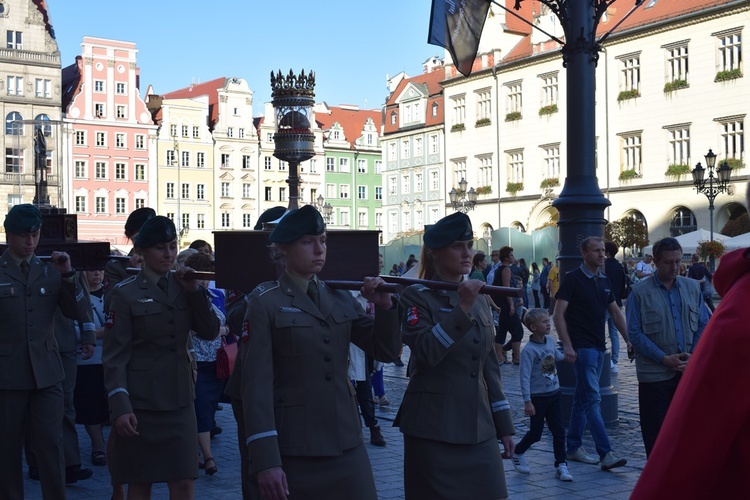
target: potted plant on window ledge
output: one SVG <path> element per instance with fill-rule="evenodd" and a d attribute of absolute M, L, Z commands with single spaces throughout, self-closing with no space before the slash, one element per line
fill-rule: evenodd
<path fill-rule="evenodd" d="M 508 182 L 507 186 L 506 187 L 506 191 L 510 193 L 510 194 L 514 196 L 518 193 L 516 192 L 523 190 L 523 183 L 521 182 Z"/>
<path fill-rule="evenodd" d="M 691 167 L 687 164 L 670 164 L 665 174 L 668 177 L 675 177 L 679 183 L 683 175 L 687 175 L 691 173 Z"/>
<path fill-rule="evenodd" d="M 559 178 L 546 178 L 541 181 L 540 187 L 544 189 L 560 186 Z"/>
<path fill-rule="evenodd" d="M 641 177 L 641 175 L 633 168 L 634 169 L 630 169 L 622 170 L 618 177 L 619 181 L 628 181 Z"/>

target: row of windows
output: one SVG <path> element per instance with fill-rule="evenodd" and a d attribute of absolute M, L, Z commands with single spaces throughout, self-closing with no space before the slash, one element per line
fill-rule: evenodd
<path fill-rule="evenodd" d="M 103 80 L 94 80 L 94 93 L 106 93 L 106 82 Z M 115 91 L 116 95 L 127 95 L 127 86 L 125 82 L 115 82 Z"/>
<path fill-rule="evenodd" d="M 422 102 L 420 101 L 402 103 L 399 107 L 400 111 L 401 121 L 400 125 L 401 127 L 412 124 L 419 123 L 424 123 L 426 120 L 422 108 Z M 433 118 L 438 116 L 439 104 L 435 101 L 431 107 L 430 113 Z M 390 121 L 392 126 L 396 126 L 398 113 L 394 110 L 390 114 Z"/>
<path fill-rule="evenodd" d="M 326 157 L 326 172 L 351 173 L 350 158 L 340 157 Z M 356 159 L 357 174 L 368 174 L 368 159 Z M 375 173 L 376 175 L 380 175 L 382 171 L 382 161 L 378 160 L 374 161 Z"/>
<path fill-rule="evenodd" d="M 350 184 L 334 184 L 330 183 L 326 185 L 326 199 L 333 199 L 337 198 L 341 199 L 350 199 Z M 369 199 L 368 192 L 368 186 L 360 185 L 357 188 L 357 199 L 361 200 L 365 200 Z M 382 186 L 374 186 L 374 200 L 382 200 Z"/>
<path fill-rule="evenodd" d="M 26 95 L 26 91 L 33 92 L 34 97 L 46 99 L 52 99 L 52 81 L 48 79 L 43 79 L 37 78 L 33 80 L 33 87 L 29 87 L 29 89 L 24 89 L 24 77 L 9 75 L 6 80 L 7 96 L 16 96 L 21 97 Z"/>
<path fill-rule="evenodd" d="M 666 163 L 655 166 L 665 172 L 669 166 L 692 166 L 691 151 L 690 128 L 685 126 L 666 127 L 667 139 Z M 727 160 L 734 164 L 741 163 L 744 157 L 744 121 L 737 120 L 719 122 L 721 141 L 719 161 Z M 643 147 L 642 132 L 620 133 L 620 172 L 628 172 L 633 176 L 639 177 L 643 175 Z M 560 175 L 560 143 L 540 146 L 542 153 L 541 173 L 544 179 L 555 179 L 559 181 Z M 509 183 L 523 183 L 525 176 L 524 149 L 506 151 L 507 179 Z M 492 186 L 492 155 L 479 155 L 475 157 L 476 163 L 473 170 L 478 173 L 478 186 Z M 454 186 L 467 177 L 467 158 L 451 159 Z M 408 193 L 410 182 L 410 174 L 404 174 L 401 181 L 402 193 Z M 396 176 L 389 177 L 389 187 L 391 194 L 396 194 Z M 417 192 L 421 191 L 421 174 L 415 174 L 415 186 Z"/>
<path fill-rule="evenodd" d="M 206 229 L 205 218 L 205 214 L 201 213 L 194 214 L 187 212 L 180 213 L 181 223 L 181 227 L 191 229 Z M 350 215 L 348 209 L 341 208 L 334 211 L 330 217 L 329 224 L 336 225 L 346 226 L 350 225 Z M 256 222 L 254 214 L 244 213 L 241 216 L 241 226 L 244 230 L 253 228 Z M 220 227 L 223 229 L 228 229 L 233 227 L 232 214 L 228 212 L 222 212 L 220 215 Z M 368 212 L 361 209 L 358 213 L 358 226 L 363 227 L 368 226 Z M 382 213 L 375 213 L 375 223 L 376 227 L 382 227 Z M 167 217 L 173 220 L 177 225 L 175 213 L 171 212 L 167 212 Z M 195 220 L 195 226 L 191 225 Z M 192 218 L 195 214 L 195 219 Z"/>
<path fill-rule="evenodd" d="M 94 103 L 94 113 L 95 117 L 100 118 L 106 118 L 107 116 L 106 110 L 107 110 L 105 103 Z M 128 117 L 127 105 L 115 105 L 115 118 L 120 119 L 127 119 Z"/>
<path fill-rule="evenodd" d="M 170 137 L 174 138 L 178 137 L 178 124 L 170 124 Z M 183 138 L 190 138 L 190 126 L 186 125 L 181 125 L 182 135 Z M 192 126 L 192 138 L 196 139 L 200 138 L 200 126 Z"/>
<path fill-rule="evenodd" d="M 401 231 L 408 231 L 412 229 L 423 229 L 425 224 L 423 210 L 419 209 L 414 209 L 413 226 L 412 225 L 412 212 L 409 206 L 397 212 L 392 210 L 388 215 L 389 220 L 388 223 L 389 233 L 396 234 L 399 230 L 399 212 L 401 215 Z M 431 207 L 429 210 L 429 221 L 425 222 L 428 224 L 434 224 L 439 218 L 439 207 Z"/>
<path fill-rule="evenodd" d="M 25 173 L 24 167 L 27 150 L 24 148 L 5 147 L 5 173 L 10 173 L 21 174 Z M 53 162 L 53 151 L 46 151 L 46 163 L 48 175 L 51 175 Z M 33 173 L 33 162 L 28 163 L 32 166 L 31 170 Z"/>
<path fill-rule="evenodd" d="M 93 161 L 94 173 L 93 178 L 97 180 L 107 180 L 112 179 L 118 181 L 127 181 L 132 178 L 135 181 L 146 181 L 146 164 L 134 164 L 132 173 L 129 171 L 128 164 L 123 162 L 114 162 L 114 172 L 111 172 L 110 163 L 107 161 Z M 91 178 L 90 166 L 88 160 L 75 160 L 74 165 L 74 175 L 76 179 L 87 179 Z"/>
<path fill-rule="evenodd" d="M 26 126 L 32 124 L 23 124 L 24 117 L 18 112 L 12 111 L 6 115 L 5 124 L 5 135 L 11 135 L 22 136 L 26 135 Z M 39 114 L 34 119 L 37 123 L 32 126 L 41 126 L 45 137 L 52 137 L 52 126 L 50 122 L 49 116 L 45 114 Z M 28 129 L 31 133 L 31 128 Z"/>
<path fill-rule="evenodd" d="M 716 81 L 742 77 L 742 36 L 739 28 L 716 35 Z M 689 77 L 688 41 L 664 45 L 664 66 L 665 92 L 688 86 Z M 637 53 L 618 57 L 619 71 L 619 101 L 639 96 L 641 88 L 641 54 Z M 539 76 L 540 85 L 539 114 L 557 112 L 559 93 L 557 72 Z M 506 120 L 520 119 L 523 109 L 523 92 L 522 81 L 504 83 L 505 93 Z M 479 89 L 475 93 L 477 127 L 490 122 L 492 106 L 490 89 Z M 464 130 L 459 126 L 466 126 L 466 95 L 462 94 L 451 97 L 452 110 L 451 123 L 453 130 Z"/>
<path fill-rule="evenodd" d="M 102 131 L 94 131 L 94 139 L 95 137 L 94 145 L 98 148 L 104 148 L 108 147 L 108 139 L 110 135 L 114 135 L 114 147 L 118 149 L 127 149 L 128 145 L 128 133 L 121 132 L 112 134 Z M 82 130 L 76 130 L 74 139 L 76 147 L 88 147 L 88 131 Z M 145 150 L 146 146 L 146 136 L 141 134 L 135 134 L 134 139 L 134 149 L 139 150 Z"/>
<path fill-rule="evenodd" d="M 89 199 L 88 195 L 75 195 L 75 209 L 76 213 L 83 214 L 91 213 L 100 214 L 108 214 L 113 213 L 117 215 L 122 215 L 129 214 L 132 210 L 128 209 L 127 197 L 114 197 L 114 212 L 111 212 L 112 207 L 110 205 L 108 196 L 103 196 L 97 195 L 93 197 L 94 202 L 93 213 L 89 208 Z M 145 199 L 139 198 L 135 198 L 133 210 L 144 207 L 145 205 Z"/>
<path fill-rule="evenodd" d="M 405 138 L 400 141 L 400 149 L 401 159 L 407 159 L 411 157 L 417 158 L 423 156 L 424 152 L 423 137 L 413 137 L 411 138 Z M 428 138 L 428 154 L 438 154 L 440 145 L 438 134 L 431 134 Z M 398 145 L 396 141 L 392 141 L 387 143 L 387 155 L 388 161 L 397 161 L 397 149 Z M 378 170 L 376 173 L 380 173 Z"/>
<path fill-rule="evenodd" d="M 414 186 L 413 193 L 422 193 L 424 190 L 424 173 L 419 172 L 413 174 L 407 173 L 401 174 L 401 194 L 409 194 L 411 191 L 411 186 Z M 437 169 L 429 170 L 429 191 L 436 191 L 440 190 L 439 173 Z M 393 175 L 388 177 L 388 191 L 391 196 L 397 194 L 397 184 L 398 180 L 397 176 Z M 376 199 L 382 199 L 377 197 L 377 187 L 376 190 Z"/>

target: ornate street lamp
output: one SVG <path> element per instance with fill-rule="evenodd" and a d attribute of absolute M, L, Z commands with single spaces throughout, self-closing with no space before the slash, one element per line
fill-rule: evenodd
<path fill-rule="evenodd" d="M 331 216 L 333 211 L 333 208 L 331 204 L 326 202 L 323 196 L 319 195 L 316 200 L 316 204 L 315 205 L 318 210 L 321 214 L 326 224 L 330 223 Z"/>
<path fill-rule="evenodd" d="M 311 130 L 310 114 L 314 103 L 314 95 L 315 77 L 312 71 L 306 76 L 304 69 L 296 76 L 291 69 L 287 76 L 282 76 L 280 71 L 275 75 L 271 72 L 272 102 L 275 111 L 276 125 L 274 156 L 279 159 L 289 164 L 289 176 L 287 180 L 289 187 L 289 199 L 288 210 L 293 210 L 299 208 L 299 185 L 298 168 L 300 163 L 314 157 L 314 136 Z"/>
<path fill-rule="evenodd" d="M 714 201 L 718 194 L 727 192 L 728 190 L 732 169 L 726 161 L 722 162 L 721 166 L 717 169 L 715 168 L 716 160 L 716 155 L 709 148 L 709 152 L 705 155 L 706 169 L 699 162 L 691 172 L 697 193 L 703 194 L 707 197 L 709 202 L 710 222 L 710 241 L 713 242 L 713 221 Z M 707 171 L 708 173 L 708 179 L 704 178 Z M 713 258 L 711 263 L 713 268 Z"/>
<path fill-rule="evenodd" d="M 458 192 L 454 186 L 449 193 L 449 199 L 454 210 L 464 213 L 474 209 L 476 204 L 478 195 L 473 186 L 468 192 L 466 191 L 468 184 L 466 180 L 462 179 L 459 183 L 459 188 Z"/>

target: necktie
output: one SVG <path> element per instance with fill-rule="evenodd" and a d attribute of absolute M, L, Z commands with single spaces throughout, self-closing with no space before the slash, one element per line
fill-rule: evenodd
<path fill-rule="evenodd" d="M 166 294 L 168 294 L 167 289 L 168 281 L 165 277 L 161 277 L 158 282 L 157 284 L 160 289 Z"/>
<path fill-rule="evenodd" d="M 20 268 L 25 277 L 28 278 L 29 270 L 29 263 L 25 260 L 20 263 Z"/>
<path fill-rule="evenodd" d="M 314 280 L 309 280 L 307 294 L 316 306 L 319 308 L 319 292 L 316 284 Z"/>

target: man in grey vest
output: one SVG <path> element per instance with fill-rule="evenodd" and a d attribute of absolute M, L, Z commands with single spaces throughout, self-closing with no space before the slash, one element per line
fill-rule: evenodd
<path fill-rule="evenodd" d="M 678 275 L 682 258 L 682 248 L 675 238 L 664 238 L 653 246 L 654 260 L 657 269 L 650 279 L 643 280 L 633 285 L 627 308 L 627 323 L 629 336 L 635 352 L 637 378 L 639 383 L 639 406 L 642 434 L 647 457 L 651 452 L 683 372 L 710 317 L 710 313 L 704 302 L 698 282 Z"/>

